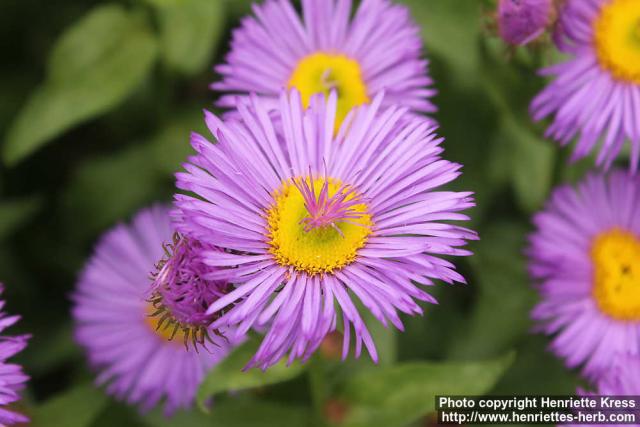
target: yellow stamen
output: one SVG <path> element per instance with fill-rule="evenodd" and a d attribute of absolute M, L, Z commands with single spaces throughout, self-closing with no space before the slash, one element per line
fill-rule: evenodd
<path fill-rule="evenodd" d="M 373 226 L 367 204 L 363 203 L 351 207 L 353 212 L 363 213 L 363 216 L 334 224 L 340 231 L 330 226 L 316 228 L 306 232 L 300 221 L 308 215 L 302 192 L 291 182 L 286 182 L 274 195 L 274 204 L 267 212 L 270 250 L 279 264 L 311 275 L 332 272 L 342 268 L 355 260 L 358 250 L 364 246 Z M 341 182 L 329 178 L 329 196 L 333 196 L 341 187 Z M 313 179 L 314 193 L 319 194 L 325 181 L 324 178 Z M 347 200 L 356 196 L 352 193 Z M 309 184 L 309 178 L 305 178 Z"/>
<path fill-rule="evenodd" d="M 594 21 L 595 44 L 598 61 L 602 67 L 610 72 L 615 78 L 625 82 L 640 84 L 640 0 L 611 0 L 601 8 L 600 16 Z"/>
<path fill-rule="evenodd" d="M 329 94 L 332 89 L 336 89 L 338 96 L 336 118 L 336 131 L 348 113 L 352 108 L 369 102 L 366 85 L 363 79 L 360 66 L 358 62 L 344 55 L 319 52 L 301 58 L 291 76 L 288 84 L 289 88 L 297 88 L 300 92 L 305 108 L 309 106 L 310 98 L 314 95 L 320 93 Z"/>
<path fill-rule="evenodd" d="M 617 320 L 632 321 L 640 321 L 640 238 L 629 232 L 616 228 L 601 234 L 595 239 L 591 249 L 591 253 L 594 269 L 594 281 L 593 294 L 598 306 L 602 312 Z"/>

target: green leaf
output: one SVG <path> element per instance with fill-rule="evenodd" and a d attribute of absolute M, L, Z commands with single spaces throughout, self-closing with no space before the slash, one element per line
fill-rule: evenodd
<path fill-rule="evenodd" d="M 399 427 L 410 423 L 435 410 L 435 395 L 481 395 L 491 389 L 512 362 L 513 353 L 496 359 L 478 362 L 445 362 L 441 363 L 423 362 L 404 363 L 365 372 L 356 375 L 346 381 L 341 398 L 349 408 L 345 420 L 341 425 L 352 427 Z"/>
<path fill-rule="evenodd" d="M 104 157 L 95 158 L 85 162 L 74 172 L 71 183 L 63 197 L 63 218 L 72 223 L 66 224 L 72 238 L 84 238 L 98 232 L 129 215 L 137 209 L 160 199 L 159 185 L 161 175 L 153 161 L 153 150 L 149 144 L 138 144 Z M 80 223 L 77 218 L 83 218 Z"/>
<path fill-rule="evenodd" d="M 28 198 L 11 201 L 4 201 L 0 202 L 0 240 L 8 236 L 13 231 L 20 227 L 26 222 L 37 212 L 41 205 L 42 200 L 36 196 Z"/>
<path fill-rule="evenodd" d="M 153 35 L 140 18 L 115 5 L 107 5 L 96 8 L 65 32 L 57 42 L 50 56 L 46 81 L 32 93 L 8 132 L 3 154 L 7 164 L 15 164 L 69 128 L 112 109 L 124 100 L 141 82 L 150 70 L 156 56 L 156 43 Z"/>
<path fill-rule="evenodd" d="M 186 75 L 191 75 L 200 71 L 210 64 L 211 60 L 223 33 L 225 16 L 223 0 L 199 0 L 165 1 L 159 4 L 158 0 L 153 0 L 159 15 L 161 34 L 161 51 L 164 62 L 173 69 Z"/>
<path fill-rule="evenodd" d="M 150 427 L 140 419 L 139 413 L 139 409 L 134 406 L 130 406 L 123 402 L 112 401 L 105 405 L 102 410 L 90 425 L 92 427 L 112 427 L 116 426 L 131 427 Z"/>
<path fill-rule="evenodd" d="M 236 349 L 226 358 L 209 372 L 199 388 L 197 395 L 197 401 L 202 409 L 207 410 L 206 401 L 212 396 L 225 391 L 235 391 L 261 387 L 286 381 L 294 378 L 301 374 L 305 368 L 297 361 L 288 367 L 284 359 L 264 372 L 256 368 L 246 371 L 242 370 L 257 350 L 260 344 L 258 339 L 251 339 Z"/>
<path fill-rule="evenodd" d="M 177 112 L 172 114 L 172 120 L 170 121 L 152 137 L 150 143 L 152 147 L 153 156 L 153 160 L 160 171 L 170 177 L 181 168 L 181 164 L 185 162 L 188 156 L 194 153 L 193 149 L 190 144 L 190 136 L 191 132 L 196 132 L 208 137 L 208 131 L 204 122 L 202 110 L 199 107 Z"/>
<path fill-rule="evenodd" d="M 309 410 L 306 406 L 284 404 L 276 402 L 268 402 L 245 398 L 227 398 L 214 401 L 210 414 L 205 414 L 194 411 L 178 413 L 168 420 L 160 411 L 155 411 L 146 417 L 149 426 L 158 427 L 199 427 L 203 426 L 222 427 L 299 427 L 308 425 Z"/>
<path fill-rule="evenodd" d="M 473 0 L 403 0 L 411 9 L 413 19 L 420 25 L 425 44 L 430 55 L 436 56 L 444 60 L 458 82 L 464 84 L 474 81 L 478 76 L 477 71 L 479 67 L 480 57 L 478 53 L 478 48 L 481 32 L 481 3 Z"/>
<path fill-rule="evenodd" d="M 32 425 L 40 427 L 56 427 L 60 426 L 69 427 L 82 427 L 89 426 L 107 403 L 107 397 L 99 390 L 90 384 L 78 386 L 62 394 L 56 396 L 47 401 L 43 404 L 35 408 L 31 415 L 32 421 Z"/>
<path fill-rule="evenodd" d="M 561 359 L 555 356 L 549 349 L 549 338 L 541 335 L 530 335 L 524 337 L 523 341 L 517 348 L 517 356 L 515 361 L 496 385 L 491 394 L 506 396 L 511 395 L 570 395 L 576 392 L 577 387 L 589 388 L 579 376 L 578 372 L 568 370 Z"/>
<path fill-rule="evenodd" d="M 553 178 L 553 171 L 556 153 L 556 148 L 551 142 L 541 139 L 526 127 L 518 124 L 515 120 L 505 118 L 502 136 L 510 143 L 511 161 L 511 175 L 517 202 L 527 212 L 534 212 L 542 206 L 549 193 Z"/>
<path fill-rule="evenodd" d="M 460 331 L 450 352 L 451 357 L 468 360 L 480 358 L 493 357 L 513 348 L 530 327 L 529 314 L 535 300 L 535 293 L 532 288 L 527 274 L 523 252 L 527 230 L 524 224 L 507 222 L 495 224 L 484 230 L 480 230 L 481 239 L 472 249 L 475 255 L 469 259 L 476 281 L 478 296 L 471 315 L 467 321 L 464 330 Z"/>

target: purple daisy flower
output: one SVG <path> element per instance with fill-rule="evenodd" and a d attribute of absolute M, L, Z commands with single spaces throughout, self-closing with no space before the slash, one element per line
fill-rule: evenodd
<path fill-rule="evenodd" d="M 176 409 L 188 407 L 192 402 L 198 386 L 206 371 L 226 355 L 230 346 L 207 326 L 214 318 L 205 314 L 207 306 L 225 292 L 218 281 L 208 281 L 201 277 L 203 266 L 191 246 L 200 250 L 202 246 L 182 238 L 174 233 L 167 208 L 156 206 L 137 213 L 130 226 L 122 224 L 107 232 L 97 245 L 95 252 L 82 273 L 73 298 L 75 303 L 73 314 L 76 321 L 76 339 L 87 351 L 90 362 L 100 373 L 97 380 L 98 384 L 106 384 L 109 393 L 132 404 L 137 404 L 146 411 L 165 399 L 165 412 L 171 415 Z M 206 345 L 206 340 L 215 343 L 200 351 L 184 349 L 189 343 Z M 150 273 L 154 280 L 151 286 Z M 151 272 L 155 264 L 157 271 Z"/>
<path fill-rule="evenodd" d="M 271 101 L 266 105 L 275 106 L 282 88 L 298 88 L 306 108 L 314 94 L 330 92 L 335 89 L 338 95 L 336 128 L 354 106 L 369 103 L 378 92 L 385 90 L 385 105 L 399 104 L 417 112 L 433 113 L 436 109 L 429 100 L 436 92 L 428 87 L 433 83 L 427 74 L 427 61 L 421 58 L 422 43 L 419 28 L 412 20 L 406 6 L 395 5 L 388 0 L 363 0 L 352 16 L 352 0 L 302 0 L 302 18 L 297 13 L 289 0 L 267 0 L 261 5 L 253 5 L 254 16 L 246 17 L 241 26 L 233 33 L 232 46 L 224 64 L 215 68 L 222 76 L 222 81 L 211 85 L 212 89 L 230 94 L 222 97 L 218 104 L 224 107 L 234 107 L 251 93 L 255 93 Z"/>
<path fill-rule="evenodd" d="M 612 367 L 604 373 L 597 381 L 595 393 L 581 389 L 577 389 L 577 394 L 581 396 L 595 397 L 600 396 L 636 396 L 640 395 L 640 358 L 628 354 L 618 355 L 615 356 Z M 631 408 L 625 409 L 621 408 L 604 412 L 597 410 L 595 411 L 607 416 L 627 414 L 633 414 L 634 418 L 637 417 L 637 408 Z M 606 427 L 621 426 L 620 422 L 613 424 L 603 422 L 597 424 Z M 569 424 L 573 426 L 585 426 L 585 424 Z M 625 425 L 636 426 L 640 425 L 636 423 L 632 424 Z"/>
<path fill-rule="evenodd" d="M 553 7 L 552 0 L 500 0 L 498 4 L 498 24 L 499 34 L 505 42 L 515 45 L 525 45 L 537 38 L 542 34 L 550 23 L 553 12 Z"/>
<path fill-rule="evenodd" d="M 435 190 L 460 175 L 460 165 L 440 159 L 442 139 L 436 136 L 430 123 L 407 114 L 407 107 L 381 108 L 383 95 L 376 96 L 370 105 L 359 107 L 349 114 L 334 138 L 337 103 L 337 95 L 333 91 L 326 102 L 323 95 L 312 98 L 310 109 L 304 110 L 299 92 L 282 93 L 276 115 L 281 118 L 283 135 L 276 133 L 266 105 L 259 96 L 239 105 L 239 120 L 223 121 L 206 112 L 206 123 L 219 144 L 213 144 L 198 134 L 192 135 L 192 144 L 197 153 L 185 166 L 186 172 L 178 174 L 178 186 L 199 196 L 177 195 L 176 203 L 186 231 L 204 241 L 215 242 L 226 252 L 208 252 L 203 262 L 234 275 L 237 288 L 210 305 L 209 314 L 228 309 L 213 325 L 238 325 L 240 334 L 252 327 L 267 327 L 266 337 L 248 367 L 269 368 L 289 351 L 289 361 L 308 358 L 338 323 L 335 302 L 340 306 L 344 328 L 343 358 L 348 354 L 352 326 L 355 333 L 355 354 L 359 356 L 363 342 L 373 359 L 377 360 L 375 345 L 354 301 L 355 296 L 379 321 L 404 329 L 397 311 L 413 315 L 423 313 L 416 301 L 436 302 L 418 285 L 432 285 L 435 278 L 450 283 L 465 280 L 442 255 L 464 256 L 471 253 L 459 247 L 477 236 L 473 231 L 441 221 L 469 219 L 460 212 L 474 205 L 471 193 Z"/>
<path fill-rule="evenodd" d="M 577 142 L 573 155 L 573 161 L 585 157 L 600 143 L 597 164 L 608 168 L 620 152 L 626 141 L 630 141 L 631 171 L 637 170 L 640 157 L 640 48 L 640 3 L 636 0 L 568 0 L 560 12 L 556 42 L 560 50 L 570 56 L 569 60 L 542 70 L 540 74 L 557 77 L 532 101 L 531 112 L 536 121 L 553 114 L 554 119 L 546 134 L 566 145 L 577 136 Z"/>
<path fill-rule="evenodd" d="M 612 365 L 614 355 L 618 353 L 640 354 L 640 178 L 616 170 L 608 176 L 591 174 L 575 189 L 569 186 L 562 186 L 554 192 L 545 209 L 533 218 L 537 229 L 530 238 L 530 274 L 541 283 L 539 289 L 542 300 L 535 308 L 532 315 L 544 332 L 555 335 L 551 347 L 554 352 L 565 359 L 568 367 L 584 366 L 584 374 L 593 379 Z"/>
<path fill-rule="evenodd" d="M 28 417 L 5 408 L 9 405 L 20 400 L 20 392 L 24 387 L 29 378 L 23 371 L 21 366 L 13 363 L 7 363 L 8 359 L 20 352 L 27 346 L 27 342 L 30 337 L 29 335 L 22 335 L 18 336 L 0 336 L 0 425 L 12 425 L 16 423 L 25 423 L 29 421 Z M 17 315 L 9 316 L 2 310 L 5 304 L 5 300 L 0 300 L 0 332 L 13 325 L 21 318 Z M 4 287 L 0 282 L 0 294 L 4 291 Z"/>

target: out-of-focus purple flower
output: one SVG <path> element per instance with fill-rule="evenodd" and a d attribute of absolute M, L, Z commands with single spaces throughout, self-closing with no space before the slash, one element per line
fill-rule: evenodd
<path fill-rule="evenodd" d="M 550 24 L 553 12 L 553 5 L 552 0 L 499 0 L 498 7 L 498 24 L 499 34 L 505 42 L 515 45 L 524 45 L 532 41 L 540 36 Z"/>
<path fill-rule="evenodd" d="M 640 393 L 640 357 L 628 354 L 616 354 L 613 358 L 613 363 L 610 369 L 603 373 L 597 381 L 595 392 L 578 389 L 577 395 L 596 398 L 600 396 L 630 396 L 637 397 Z M 600 409 L 592 411 L 605 416 L 627 414 L 635 419 L 637 416 L 637 408 L 616 408 L 612 407 L 609 411 L 604 412 Z M 614 424 L 610 424 L 603 422 L 597 424 L 604 427 L 611 427 L 620 426 L 620 423 Z M 587 426 L 587 424 L 566 424 L 569 426 Z M 625 425 L 638 426 L 638 423 Z M 598 408 L 602 408 L 600 403 Z M 583 408 L 582 412 L 586 412 Z"/>
<path fill-rule="evenodd" d="M 245 17 L 240 28 L 234 31 L 230 51 L 224 64 L 215 68 L 222 76 L 222 81 L 212 84 L 212 89 L 226 93 L 217 104 L 224 107 L 234 107 L 253 92 L 269 101 L 266 105 L 275 107 L 282 88 L 296 87 L 301 93 L 304 105 L 308 106 L 312 95 L 336 90 L 339 94 L 337 106 L 337 127 L 352 107 L 370 102 L 376 94 L 384 90 L 386 94 L 383 102 L 387 105 L 395 104 L 408 107 L 413 111 L 431 113 L 436 109 L 429 100 L 436 92 L 430 88 L 432 81 L 427 74 L 427 60 L 421 59 L 422 43 L 419 27 L 412 21 L 409 11 L 405 6 L 395 5 L 388 0 L 363 0 L 352 16 L 352 0 L 302 0 L 302 17 L 296 11 L 290 0 L 267 0 L 261 5 L 253 5 L 254 16 Z"/>
<path fill-rule="evenodd" d="M 441 159 L 441 142 L 428 122 L 412 116 L 402 107 L 381 108 L 383 95 L 376 96 L 371 104 L 352 111 L 334 137 L 337 102 L 336 93 L 312 98 L 309 110 L 304 109 L 299 91 L 281 94 L 276 115 L 281 118 L 282 135 L 276 132 L 264 101 L 257 96 L 239 106 L 239 120 L 222 121 L 208 112 L 205 121 L 219 143 L 213 144 L 196 133 L 191 138 L 196 153 L 185 166 L 186 172 L 178 174 L 178 186 L 198 196 L 176 195 L 176 206 L 183 223 L 178 229 L 226 250 L 206 254 L 204 262 L 232 276 L 237 288 L 210 305 L 209 313 L 227 310 L 213 325 L 238 325 L 239 334 L 255 326 L 268 328 L 263 342 L 248 366 L 269 367 L 289 352 L 289 360 L 308 358 L 338 323 L 336 303 L 340 306 L 344 325 L 343 358 L 348 354 L 353 327 L 355 338 L 355 354 L 359 356 L 363 342 L 374 360 L 378 360 L 374 343 L 354 301 L 354 296 L 382 323 L 404 329 L 397 311 L 413 315 L 423 313 L 416 301 L 436 302 L 417 284 L 432 285 L 434 280 L 464 281 L 452 263 L 442 257 L 470 255 L 460 247 L 478 236 L 472 231 L 445 221 L 469 219 L 460 212 L 474 205 L 471 193 L 437 190 L 460 175 L 460 165 Z"/>
<path fill-rule="evenodd" d="M 2 335 L 0 338 L 0 425 L 12 425 L 16 423 L 25 423 L 29 421 L 27 417 L 21 414 L 14 412 L 6 407 L 20 400 L 20 392 L 24 387 L 29 378 L 23 371 L 22 366 L 12 363 L 8 363 L 8 359 L 12 357 L 21 351 L 27 346 L 27 342 L 30 337 L 29 335 L 11 336 L 6 336 Z M 17 315 L 9 316 L 2 310 L 5 304 L 5 300 L 0 300 L 0 332 L 13 325 L 21 318 Z M 4 287 L 0 282 L 0 294 L 4 291 Z"/>
<path fill-rule="evenodd" d="M 621 355 L 617 355 L 612 366 L 597 382 L 597 390 L 599 395 L 620 396 L 640 396 L 640 357 L 628 354 Z"/>
<path fill-rule="evenodd" d="M 626 142 L 630 141 L 630 169 L 636 172 L 640 158 L 640 47 L 640 2 L 633 0 L 568 0 L 560 11 L 556 41 L 559 49 L 571 57 L 566 61 L 541 70 L 541 75 L 556 77 L 532 102 L 531 111 L 535 120 L 540 120 L 548 116 L 554 116 L 553 122 L 545 134 L 565 145 L 577 138 L 572 160 L 584 158 L 599 145 L 597 164 L 608 168 L 616 158 Z"/>
<path fill-rule="evenodd" d="M 76 340 L 86 349 L 90 363 L 99 371 L 98 384 L 107 384 L 107 392 L 147 411 L 164 399 L 166 413 L 171 415 L 176 409 L 190 407 L 198 386 L 206 371 L 227 355 L 230 346 L 225 339 L 217 337 L 214 330 L 202 331 L 208 317 L 198 315 L 205 312 L 208 303 L 215 300 L 218 292 L 217 282 L 211 284 L 213 290 L 202 290 L 205 279 L 197 277 L 201 272 L 197 259 L 191 256 L 189 242 L 175 236 L 166 207 L 154 206 L 137 214 L 130 225 L 121 224 L 105 234 L 96 247 L 95 252 L 82 273 L 75 292 L 73 313 L 76 323 Z M 198 351 L 185 349 L 185 343 L 203 344 L 207 336 L 216 343 Z M 155 281 L 150 295 L 151 273 Z M 180 262 L 182 255 L 188 256 L 185 263 Z M 193 299 L 179 301 L 180 296 Z M 159 271 L 154 272 L 154 264 Z"/>
<path fill-rule="evenodd" d="M 537 229 L 531 236 L 528 252 L 530 260 L 530 273 L 538 282 L 542 300 L 531 313 L 542 331 L 555 335 L 551 348 L 558 355 L 564 358 L 568 367 L 573 368 L 582 365 L 585 375 L 590 378 L 597 378 L 612 366 L 614 356 L 619 353 L 640 354 L 640 178 L 615 170 L 608 176 L 591 174 L 575 189 L 569 186 L 560 187 L 553 194 L 545 209 L 533 218 Z"/>

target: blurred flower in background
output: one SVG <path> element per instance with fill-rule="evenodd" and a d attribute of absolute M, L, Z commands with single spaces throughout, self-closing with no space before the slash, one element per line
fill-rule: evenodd
<path fill-rule="evenodd" d="M 640 2 L 633 0 L 567 0 L 565 5 L 560 9 L 557 40 L 558 49 L 569 56 L 568 60 L 541 70 L 541 75 L 556 77 L 532 102 L 531 111 L 535 121 L 551 115 L 555 117 L 546 134 L 565 145 L 578 137 L 572 159 L 576 160 L 586 156 L 600 144 L 596 164 L 608 168 L 618 156 L 626 142 L 630 143 L 630 170 L 637 170 L 640 159 L 640 50 Z"/>
<path fill-rule="evenodd" d="M 416 112 L 431 113 L 436 109 L 429 99 L 436 93 L 431 87 L 432 80 L 427 73 L 427 61 L 422 58 L 422 43 L 419 29 L 413 21 L 407 8 L 387 0 L 363 0 L 352 17 L 352 0 L 302 0 L 302 20 L 289 0 L 269 0 L 254 6 L 254 16 L 244 18 L 241 27 L 234 31 L 230 50 L 225 64 L 215 67 L 224 79 L 211 85 L 214 90 L 230 94 L 220 98 L 218 105 L 225 107 L 234 107 L 251 93 L 255 93 L 269 100 L 269 106 L 275 106 L 281 89 L 295 87 L 300 91 L 304 106 L 308 106 L 312 95 L 319 93 L 328 94 L 332 89 L 338 93 L 336 129 L 354 106 L 368 103 L 383 89 L 386 94 L 383 104 L 405 106 Z"/>
<path fill-rule="evenodd" d="M 28 335 L 10 336 L 2 335 L 0 338 L 0 425 L 12 425 L 18 423 L 25 423 L 29 422 L 29 418 L 8 408 L 8 407 L 21 399 L 20 393 L 24 388 L 29 377 L 23 373 L 23 369 L 20 365 L 8 362 L 8 360 L 24 349 L 30 336 Z M 16 323 L 21 317 L 16 315 L 9 316 L 4 311 L 0 311 L 0 328 L 0 332 Z M 0 300 L 0 310 L 4 308 L 5 304 L 5 300 Z M 4 292 L 4 285 L 0 283 L 0 294 Z"/>
<path fill-rule="evenodd" d="M 609 370 L 618 354 L 640 355 L 640 239 L 640 178 L 615 170 L 608 176 L 591 174 L 575 189 L 569 186 L 562 186 L 554 192 L 545 209 L 533 218 L 537 229 L 530 237 L 529 257 L 531 274 L 540 284 L 541 301 L 533 311 L 533 317 L 544 332 L 556 335 L 552 343 L 553 351 L 565 359 L 568 366 L 572 368 L 582 365 L 585 374 L 590 378 L 598 378 Z"/>
<path fill-rule="evenodd" d="M 597 395 L 620 396 L 638 396 L 640 393 L 640 359 L 637 355 L 623 354 L 618 354 L 612 366 L 597 382 Z"/>
<path fill-rule="evenodd" d="M 132 404 L 137 404 L 146 412 L 161 401 L 165 401 L 165 413 L 171 414 L 180 408 L 186 408 L 191 405 L 198 387 L 206 372 L 226 355 L 229 350 L 227 341 L 213 334 L 214 343 L 199 351 L 184 349 L 190 339 L 191 325 L 184 326 L 185 319 L 157 317 L 155 302 L 148 300 L 151 281 L 149 276 L 155 263 L 163 257 L 163 245 L 170 243 L 174 232 L 171 225 L 167 207 L 155 206 L 137 213 L 130 225 L 118 225 L 102 237 L 80 278 L 73 298 L 75 303 L 73 313 L 76 323 L 76 339 L 85 349 L 90 362 L 99 373 L 97 384 L 106 384 L 109 393 Z M 172 316 L 173 301 L 166 303 L 167 307 L 163 313 Z M 181 328 L 162 326 L 164 321 L 177 323 Z"/>
<path fill-rule="evenodd" d="M 459 177 L 461 166 L 440 158 L 442 138 L 438 138 L 427 121 L 406 116 L 406 108 L 382 108 L 383 95 L 376 96 L 371 105 L 358 108 L 334 137 L 337 96 L 334 90 L 326 102 L 323 94 L 312 98 L 310 108 L 304 111 L 300 94 L 295 90 L 281 95 L 277 116 L 282 118 L 283 135 L 276 135 L 268 110 L 259 98 L 238 106 L 241 121 L 224 122 L 208 113 L 206 123 L 218 142 L 214 145 L 196 133 L 191 140 L 196 153 L 185 166 L 187 172 L 178 174 L 178 187 L 197 196 L 179 195 L 175 201 L 188 230 L 196 229 L 198 239 L 222 247 L 226 252 L 207 252 L 204 263 L 235 272 L 237 288 L 211 305 L 210 314 L 236 304 L 213 325 L 239 324 L 239 334 L 256 325 L 269 327 L 261 346 L 249 365 L 267 369 L 289 352 L 289 361 L 299 358 L 308 359 L 337 324 L 336 300 L 341 308 L 344 325 L 343 359 L 348 352 L 352 325 L 355 330 L 355 352 L 358 357 L 363 343 L 374 360 L 379 359 L 370 333 L 350 295 L 355 295 L 380 322 L 405 329 L 396 311 L 412 315 L 423 313 L 414 300 L 436 302 L 415 284 L 432 285 L 434 280 L 465 282 L 445 256 L 471 255 L 462 246 L 478 237 L 473 231 L 444 221 L 470 219 L 460 212 L 475 205 L 470 193 L 436 190 Z"/>
<path fill-rule="evenodd" d="M 497 12 L 497 17 L 499 34 L 505 42 L 515 45 L 524 45 L 529 43 L 541 36 L 550 25 L 552 20 L 554 11 L 553 0 L 499 0 Z"/>
<path fill-rule="evenodd" d="M 597 381 L 594 392 L 586 391 L 581 388 L 578 389 L 578 395 L 585 396 L 632 396 L 637 397 L 640 393 L 640 359 L 637 355 L 623 354 L 617 354 L 612 365 Z M 637 412 L 637 408 L 629 408 L 622 412 L 632 416 Z M 619 424 L 610 424 L 598 423 L 604 427 L 612 427 Z"/>

